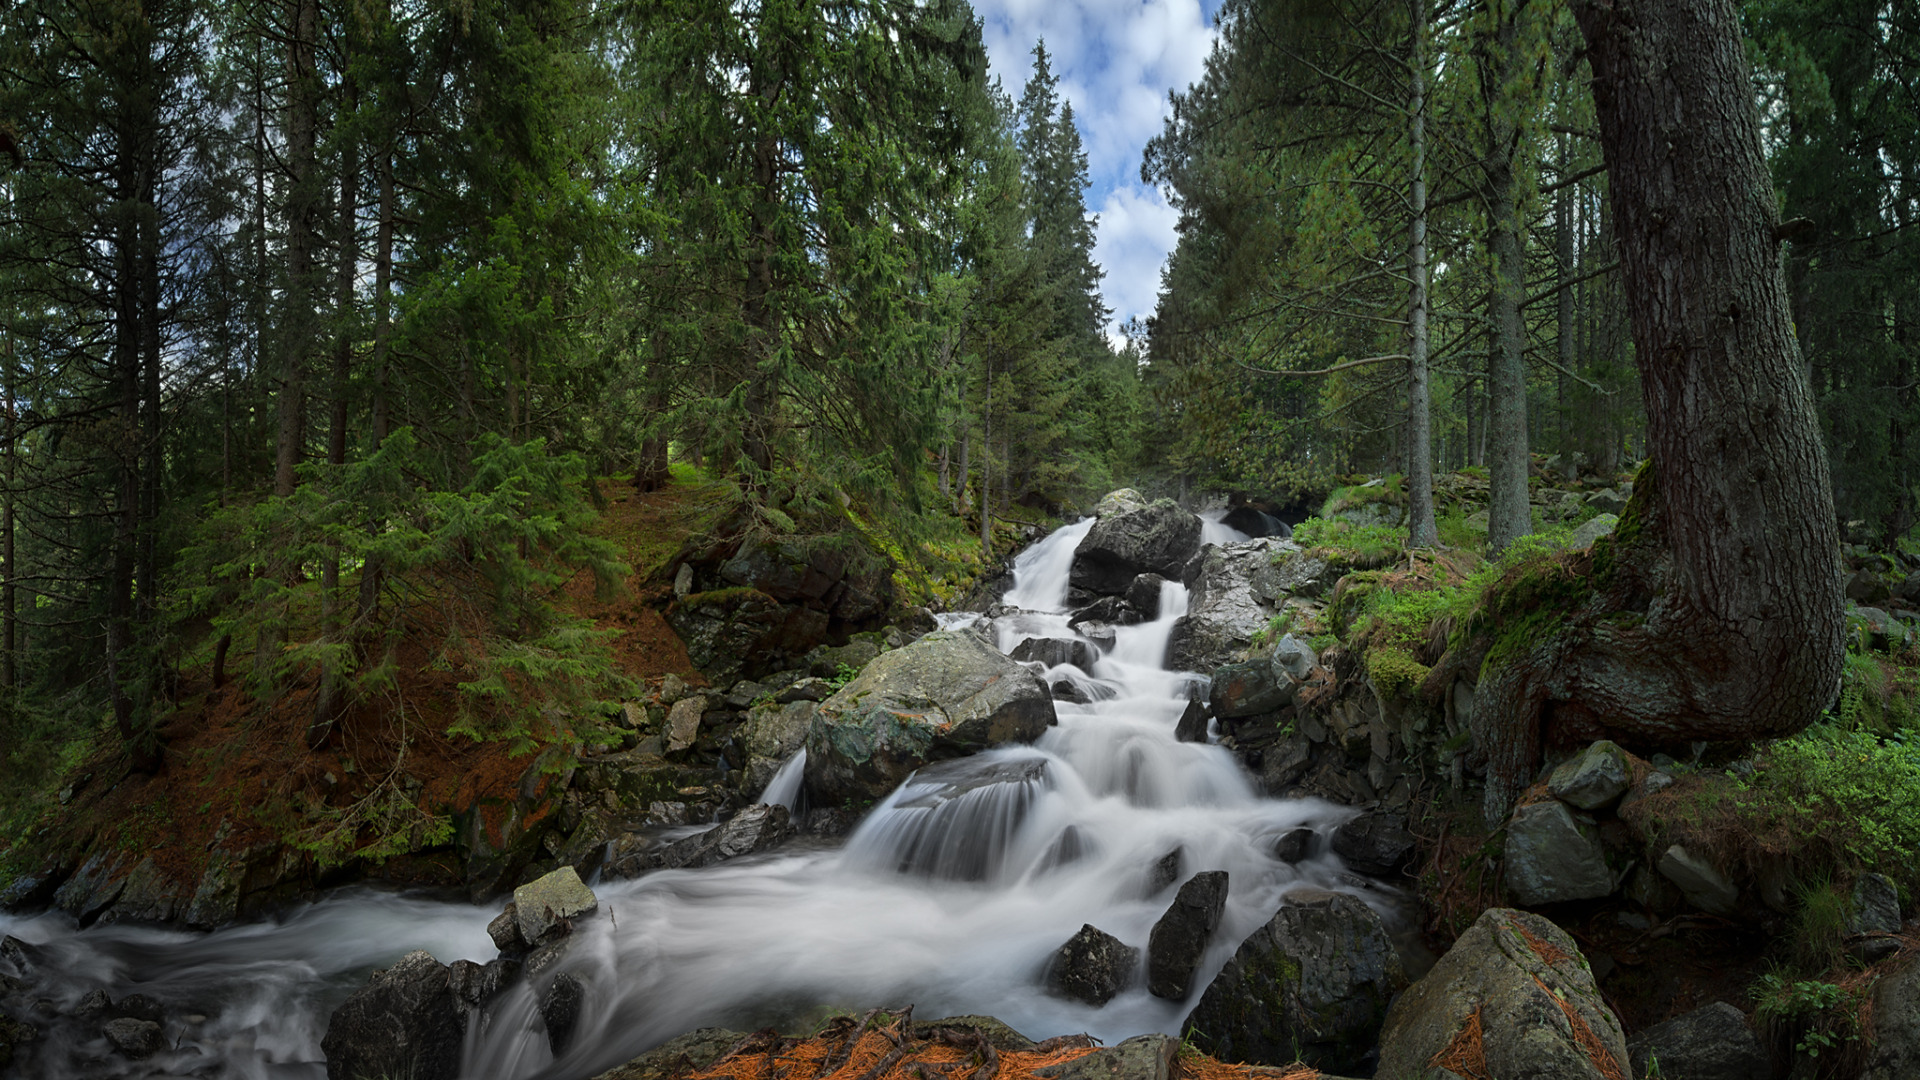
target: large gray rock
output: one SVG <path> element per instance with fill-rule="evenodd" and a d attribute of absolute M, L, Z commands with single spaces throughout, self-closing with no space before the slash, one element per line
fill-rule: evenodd
<path fill-rule="evenodd" d="M 142 1059 L 167 1048 L 162 1025 L 154 1021 L 124 1017 L 108 1021 L 101 1030 L 121 1053 L 131 1058 Z"/>
<path fill-rule="evenodd" d="M 1049 668 L 1065 664 L 1069 664 L 1090 672 L 1094 661 L 1093 648 L 1085 641 L 1076 639 L 1046 638 L 1028 638 L 1023 640 L 1008 654 L 1011 659 L 1022 662 L 1037 662 Z"/>
<path fill-rule="evenodd" d="M 1150 503 L 1139 492 L 1131 488 L 1120 488 L 1105 495 L 1095 506 L 1092 511 L 1092 516 L 1099 518 L 1114 517 L 1146 509 Z"/>
<path fill-rule="evenodd" d="M 1404 815 L 1381 810 L 1371 810 L 1363 813 L 1337 827 L 1331 839 L 1331 849 L 1351 868 L 1365 874 L 1383 877 L 1397 874 L 1403 870 L 1415 849 L 1415 841 L 1408 829 Z"/>
<path fill-rule="evenodd" d="M 1738 897 L 1738 889 L 1728 877 L 1707 861 L 1688 852 L 1683 846 L 1675 844 L 1658 859 L 1657 868 L 1661 875 L 1678 887 L 1689 902 L 1710 913 L 1728 915 L 1734 912 Z"/>
<path fill-rule="evenodd" d="M 1270 659 L 1273 666 L 1292 679 L 1298 681 L 1305 681 L 1318 663 L 1318 656 L 1309 644 L 1292 634 L 1281 636 Z"/>
<path fill-rule="evenodd" d="M 1057 721 L 1051 694 L 1039 677 L 971 633 L 942 630 L 878 657 L 840 691 L 818 706 L 807 735 L 806 785 L 813 796 L 829 804 L 880 799 L 914 771 L 929 762 L 967 755 L 1002 743 L 1032 741 Z"/>
<path fill-rule="evenodd" d="M 1856 880 L 1847 931 L 1858 940 L 1849 943 L 1850 950 L 1864 961 L 1871 963 L 1892 954 L 1900 947 L 1899 941 L 1890 936 L 1899 932 L 1902 926 L 1898 893 L 1892 881 L 1882 874 L 1868 872 Z"/>
<path fill-rule="evenodd" d="M 1123 595 L 1137 575 L 1153 572 L 1169 578 L 1177 576 L 1199 546 L 1202 523 L 1199 518 L 1166 498 L 1143 508 L 1100 517 L 1075 551 L 1070 572 L 1071 585 L 1105 595 Z"/>
<path fill-rule="evenodd" d="M 740 1044 L 746 1033 L 721 1028 L 702 1028 L 673 1039 L 623 1064 L 598 1075 L 593 1080 L 673 1080 L 704 1069 Z"/>
<path fill-rule="evenodd" d="M 1624 750 L 1610 740 L 1599 740 L 1555 769 L 1549 779 L 1549 791 L 1556 798 L 1581 810 L 1594 810 L 1612 803 L 1622 795 L 1632 783 L 1631 768 Z"/>
<path fill-rule="evenodd" d="M 1178 577 L 1190 587 L 1188 613 L 1177 622 L 1170 638 L 1171 665 L 1179 670 L 1209 671 L 1236 658 L 1251 645 L 1254 634 L 1264 631 L 1298 577 L 1285 572 L 1302 561 L 1298 547 L 1289 540 L 1265 538 L 1219 545 L 1208 545 L 1192 558 Z M 1317 563 L 1324 572 L 1325 563 L 1317 560 L 1303 560 Z"/>
<path fill-rule="evenodd" d="M 1910 959 L 1897 970 L 1881 978 L 1873 987 L 1872 1012 L 1874 1027 L 1873 1044 L 1867 1053 L 1865 1066 L 1860 1074 L 1860 1080 L 1909 1080 L 1920 1075 L 1920 962 Z"/>
<path fill-rule="evenodd" d="M 1221 1060 L 1278 1065 L 1300 1060 L 1322 1070 L 1363 1071 L 1373 1051 L 1392 996 L 1406 982 L 1398 957 L 1379 917 L 1364 903 L 1346 894 L 1303 889 L 1288 894 L 1288 903 L 1241 944 L 1237 952 L 1208 987 L 1188 1019 L 1203 1049 Z"/>
<path fill-rule="evenodd" d="M 1525 911 L 1488 909 L 1422 979 L 1412 985 L 1391 1005 L 1382 1034 L 1378 1078 L 1425 1077 L 1428 1063 L 1459 1036 L 1470 1015 L 1478 1008 L 1488 1074 L 1507 1080 L 1605 1080 L 1609 1073 L 1595 1064 L 1574 1034 L 1576 1018 L 1611 1058 L 1612 1076 L 1625 1075 L 1630 1059 L 1619 1022 L 1598 993 L 1590 971 L 1572 938 L 1546 918 Z"/>
<path fill-rule="evenodd" d="M 1132 980 L 1140 951 L 1087 923 L 1053 954 L 1046 973 L 1047 988 L 1053 993 L 1096 1006 L 1104 1005 Z"/>
<path fill-rule="evenodd" d="M 1209 704 L 1215 716 L 1223 718 L 1240 718 L 1274 711 L 1289 703 L 1293 697 L 1295 685 L 1283 669 L 1279 669 L 1268 659 L 1262 658 L 1240 663 L 1223 665 L 1212 672 Z"/>
<path fill-rule="evenodd" d="M 528 944 L 538 944 L 556 930 L 566 932 L 572 920 L 588 915 L 597 910 L 597 897 L 583 882 L 570 864 L 514 889 L 517 928 L 521 939 Z"/>
<path fill-rule="evenodd" d="M 1605 896 L 1615 888 L 1615 876 L 1607 865 L 1597 831 L 1574 820 L 1567 806 L 1557 801 L 1543 801 L 1516 809 L 1508 823 L 1505 847 L 1505 881 L 1509 893 L 1517 903 L 1529 906 Z"/>
<path fill-rule="evenodd" d="M 451 1080 L 458 1075 L 465 1023 L 451 990 L 449 969 L 423 950 L 407 954 L 391 968 L 375 972 L 370 981 L 332 1013 L 322 1044 L 329 1080 L 362 1080 L 373 1077 L 407 1077 L 413 1080 Z"/>
<path fill-rule="evenodd" d="M 1601 513 L 1575 528 L 1568 542 L 1569 548 L 1576 550 L 1588 548 L 1601 536 L 1611 535 L 1618 523 L 1618 516 L 1612 513 Z"/>
<path fill-rule="evenodd" d="M 1724 1002 L 1716 1002 L 1639 1032 L 1629 1043 L 1634 1077 L 1648 1075 L 1650 1061 L 1657 1060 L 1661 1080 L 1758 1080 L 1771 1074 L 1771 1063 L 1740 1010 Z"/>
<path fill-rule="evenodd" d="M 629 833 L 614 840 L 603 867 L 602 873 L 608 878 L 633 878 L 654 870 L 699 868 L 771 849 L 794 835 L 790 814 L 786 806 L 761 804 L 742 809 L 729 820 L 697 834 L 662 843 L 654 838 Z"/>
<path fill-rule="evenodd" d="M 1179 1040 L 1165 1034 L 1148 1034 L 1131 1037 L 1111 1047 L 1102 1047 L 1091 1053 L 1060 1064 L 1036 1069 L 1034 1074 L 1047 1080 L 1171 1080 L 1175 1073 L 1174 1065 L 1180 1046 Z"/>
<path fill-rule="evenodd" d="M 768 783 L 791 756 L 803 747 L 816 710 L 816 702 L 809 700 L 794 700 L 785 704 L 756 706 L 749 711 L 736 736 L 746 750 L 748 786 L 754 792 L 764 791 Z M 819 680 L 809 678 L 796 683 L 796 688 L 808 684 L 825 687 Z M 820 696 L 832 696 L 830 691 Z"/>
<path fill-rule="evenodd" d="M 1148 990 L 1154 996 L 1172 1000 L 1184 1000 L 1191 988 L 1193 976 L 1222 917 L 1228 892 L 1228 874 L 1224 871 L 1206 871 L 1197 874 L 1182 885 L 1170 907 L 1151 930 L 1148 948 Z"/>

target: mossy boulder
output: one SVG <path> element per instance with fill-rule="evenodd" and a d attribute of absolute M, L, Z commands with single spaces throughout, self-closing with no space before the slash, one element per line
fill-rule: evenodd
<path fill-rule="evenodd" d="M 806 736 L 806 785 L 813 798 L 831 804 L 877 800 L 926 763 L 962 756 L 1006 742 L 1030 742 L 1057 721 L 1051 694 L 1038 676 L 971 633 L 941 630 L 876 658 L 856 678 L 818 706 Z"/>
<path fill-rule="evenodd" d="M 1168 578 L 1176 577 L 1200 546 L 1201 520 L 1169 499 L 1162 499 L 1142 508 L 1101 517 L 1076 549 L 1070 572 L 1071 585 L 1094 593 L 1113 596 L 1124 595 L 1135 578 L 1142 573 L 1156 573 Z"/>

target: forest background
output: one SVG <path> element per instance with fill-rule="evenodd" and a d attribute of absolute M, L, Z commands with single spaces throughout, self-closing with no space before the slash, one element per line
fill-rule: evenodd
<path fill-rule="evenodd" d="M 0 697 L 7 791 L 27 792 L 92 735 L 112 730 L 137 769 L 156 769 L 187 672 L 273 703 L 300 687 L 318 746 L 345 704 L 390 691 L 410 640 L 461 687 L 458 731 L 526 743 L 620 695 L 607 636 L 558 601 L 581 575 L 617 588 L 621 550 L 591 528 L 612 476 L 642 493 L 697 483 L 722 529 L 889 556 L 919 582 L 1005 554 L 1020 523 L 1068 513 L 1123 482 L 1155 495 L 1226 497 L 1276 510 L 1312 504 L 1350 473 L 1399 473 L 1418 545 L 1472 526 L 1435 517 L 1434 470 L 1485 470 L 1490 552 L 1532 530 L 1525 491 L 1536 453 L 1604 477 L 1638 460 L 1644 423 L 1579 32 L 1561 4 L 1230 0 L 1204 78 L 1180 95 L 1142 167 L 1182 215 L 1156 316 L 1108 342 L 1079 131 L 1041 47 L 1018 98 L 987 78 L 978 22 L 963 0 L 388 3 L 44 0 L 10 5 L 0 33 Z M 1783 218 L 1797 336 L 1824 425 L 1839 516 L 1889 546 L 1913 529 L 1920 304 L 1920 11 L 1844 0 L 1758 0 L 1745 6 L 1746 39 Z"/>

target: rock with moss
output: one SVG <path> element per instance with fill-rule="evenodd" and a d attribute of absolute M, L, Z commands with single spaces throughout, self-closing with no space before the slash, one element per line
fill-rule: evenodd
<path fill-rule="evenodd" d="M 826 614 L 801 607 L 786 606 L 765 593 L 749 587 L 732 587 L 686 595 L 668 608 L 665 618 L 686 646 L 694 665 L 717 685 L 728 685 L 744 674 L 749 657 L 765 663 L 782 654 L 799 655 L 824 639 L 830 622 Z"/>
<path fill-rule="evenodd" d="M 1201 520 L 1169 499 L 1162 499 L 1142 508 L 1101 517 L 1076 549 L 1070 572 L 1071 585 L 1104 595 L 1122 596 L 1137 576 L 1144 573 L 1155 573 L 1170 578 L 1179 574 L 1200 545 Z"/>
<path fill-rule="evenodd" d="M 1274 711 L 1291 702 L 1296 685 L 1288 674 L 1265 658 L 1235 664 L 1222 665 L 1212 672 L 1208 703 L 1214 715 L 1223 718 L 1241 718 Z"/>
<path fill-rule="evenodd" d="M 1725 1002 L 1716 1002 L 1638 1032 L 1628 1045 L 1633 1061 L 1633 1076 L 1656 1076 L 1667 1080 L 1749 1080 L 1770 1075 L 1772 1065 L 1740 1010 Z"/>
<path fill-rule="evenodd" d="M 1599 740 L 1555 769 L 1549 777 L 1549 792 L 1557 799 L 1581 810 L 1595 810 L 1610 805 L 1621 797 L 1632 783 L 1632 770 L 1625 751 L 1610 740 Z"/>
<path fill-rule="evenodd" d="M 784 704 L 764 703 L 751 708 L 736 737 L 748 755 L 745 766 L 748 787 L 754 792 L 763 791 L 786 761 L 803 747 L 817 707 L 816 701 L 800 699 Z M 801 682 L 825 687 L 821 680 L 808 679 Z"/>
<path fill-rule="evenodd" d="M 1045 981 L 1050 993 L 1096 1006 L 1103 1006 L 1132 981 L 1139 957 L 1139 951 L 1087 923 L 1057 950 L 1049 961 Z"/>
<path fill-rule="evenodd" d="M 1269 921 L 1245 940 L 1204 993 L 1188 1020 L 1202 1049 L 1223 1060 L 1278 1065 L 1300 1060 L 1324 1070 L 1365 1072 L 1393 996 L 1406 981 L 1398 957 L 1379 917 L 1365 904 L 1349 895 L 1314 889 L 1295 889 Z"/>
<path fill-rule="evenodd" d="M 1610 513 L 1602 513 L 1588 520 L 1575 528 L 1568 542 L 1568 547 L 1576 550 L 1589 548 L 1600 537 L 1610 535 L 1617 526 L 1619 519 L 1617 515 Z"/>
<path fill-rule="evenodd" d="M 597 911 L 597 898 L 572 866 L 565 866 L 515 889 L 513 903 L 516 910 L 516 921 L 521 940 L 537 945 L 554 932 L 570 932 L 571 922 Z"/>
<path fill-rule="evenodd" d="M 1102 497 L 1092 510 L 1092 516 L 1097 518 L 1112 517 L 1134 512 L 1147 508 L 1149 501 L 1136 490 L 1131 488 L 1119 488 Z"/>
<path fill-rule="evenodd" d="M 1005 742 L 1031 742 L 1057 721 L 1051 694 L 1038 676 L 971 633 L 943 631 L 926 635 L 909 646 L 882 654 L 832 697 L 819 704 L 806 736 L 806 784 L 811 794 L 829 804 L 881 799 L 914 771 L 929 762 L 967 755 Z"/>
<path fill-rule="evenodd" d="M 368 1077 L 408 1077 L 414 1080 L 452 1080 L 458 1074 L 466 1021 L 452 992 L 450 970 L 423 950 L 407 954 L 390 968 L 375 972 L 368 982 L 331 1013 L 322 1043 L 329 1080 L 361 1080 Z"/>
<path fill-rule="evenodd" d="M 1678 887 L 1688 901 L 1703 910 L 1720 915 L 1730 915 L 1735 911 L 1739 893 L 1738 887 L 1710 861 L 1690 852 L 1683 846 L 1674 844 L 1662 855 L 1656 865 L 1661 875 Z"/>
<path fill-rule="evenodd" d="M 1536 1080 L 1604 1080 L 1629 1075 L 1629 1055 L 1620 1023 L 1597 990 L 1592 973 L 1574 941 L 1549 919 L 1528 912 L 1498 908 L 1486 910 L 1422 979 L 1412 985 L 1391 1005 L 1381 1036 L 1377 1077 L 1425 1077 L 1429 1063 L 1448 1048 L 1476 1038 L 1482 1047 L 1488 1075 Z"/>
<path fill-rule="evenodd" d="M 598 1074 L 593 1080 L 673 1080 L 703 1070 L 739 1044 L 746 1035 L 741 1032 L 720 1028 L 702 1028 L 670 1040 L 622 1065 Z"/>
<path fill-rule="evenodd" d="M 1257 635 L 1266 632 L 1288 594 L 1276 573 L 1275 559 L 1285 561 L 1299 557 L 1299 549 L 1291 541 L 1273 537 L 1203 547 L 1179 574 L 1190 590 L 1188 612 L 1176 624 L 1170 636 L 1170 665 L 1181 670 L 1204 671 L 1241 659 Z"/>
<path fill-rule="evenodd" d="M 1874 1031 L 1872 1043 L 1865 1053 L 1865 1064 L 1859 1075 L 1861 1080 L 1907 1080 L 1920 1075 L 1920 962 L 1911 959 L 1877 981 L 1873 986 L 1871 1004 Z"/>
<path fill-rule="evenodd" d="M 1088 1054 L 1063 1063 L 1036 1069 L 1034 1074 L 1044 1080 L 1171 1080 L 1176 1075 L 1175 1061 L 1180 1049 L 1180 1040 L 1164 1034 L 1136 1035 L 1110 1047 L 1102 1047 Z"/>

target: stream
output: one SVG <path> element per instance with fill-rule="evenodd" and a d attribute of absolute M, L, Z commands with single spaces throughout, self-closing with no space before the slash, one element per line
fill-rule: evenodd
<path fill-rule="evenodd" d="M 1301 825 L 1326 833 L 1354 812 L 1323 801 L 1267 799 L 1225 748 L 1175 741 L 1175 721 L 1203 676 L 1165 668 L 1168 639 L 1189 598 L 1182 584 L 1165 584 L 1158 618 L 1093 642 L 1068 627 L 1068 566 L 1092 519 L 1058 529 L 1019 556 L 1005 614 L 984 627 L 1004 652 L 1035 636 L 1089 641 L 1097 653 L 1090 673 L 1065 664 L 1042 673 L 1048 685 L 1069 681 L 1091 704 L 1057 701 L 1058 724 L 1031 746 L 1010 746 L 925 768 L 871 810 L 839 849 L 784 850 L 697 870 L 659 871 L 635 880 L 593 882 L 602 915 L 581 922 L 560 965 L 587 987 L 570 1049 L 553 1059 L 532 991 L 523 983 L 500 995 L 468 1026 L 462 1076 L 474 1080 L 558 1080 L 590 1077 L 692 1028 L 804 1024 L 831 1011 L 914 1004 L 917 1016 L 992 1014 L 1032 1038 L 1084 1031 L 1110 1043 L 1146 1031 L 1175 1032 L 1216 971 L 1298 884 L 1351 892 L 1376 907 L 1391 927 L 1404 921 L 1395 892 L 1347 873 L 1330 853 L 1289 866 L 1270 854 L 1276 838 Z M 348 888 L 275 919 L 204 933 L 113 925 L 80 930 L 65 913 L 0 917 L 0 932 L 34 946 L 33 1020 L 43 1031 L 23 1074 L 52 1079 L 186 1077 L 317 1080 L 326 1076 L 320 1046 L 329 1014 L 375 969 L 422 948 L 444 963 L 496 955 L 484 927 L 498 909 Z M 1041 981 L 1047 958 L 1085 923 L 1142 948 L 1173 892 L 1148 893 L 1153 865 L 1178 848 L 1181 881 L 1204 869 L 1229 872 L 1227 909 L 1186 1002 L 1161 1001 L 1137 984 L 1099 1009 L 1046 994 Z M 70 1019 L 84 996 L 102 988 L 116 999 L 139 992 L 166 1004 L 165 1036 L 173 1048 L 140 1062 L 119 1057 L 93 1022 Z M 790 804 L 799 798 L 799 762 L 776 775 L 765 798 Z M 1231 530 L 1209 521 L 1207 541 L 1231 538 Z M 981 616 L 944 616 L 943 625 L 960 629 Z"/>

